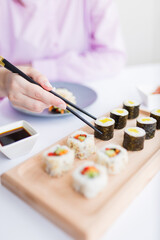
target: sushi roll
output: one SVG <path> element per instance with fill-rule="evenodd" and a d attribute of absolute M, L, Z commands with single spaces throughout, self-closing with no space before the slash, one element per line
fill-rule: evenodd
<path fill-rule="evenodd" d="M 107 145 L 98 151 L 97 150 L 96 157 L 96 162 L 102 165 L 106 166 L 109 174 L 117 174 L 121 172 L 125 167 L 128 162 L 128 154 L 126 150 L 120 146 L 115 144 L 107 144 Z"/>
<path fill-rule="evenodd" d="M 123 104 L 123 108 L 127 110 L 129 112 L 128 117 L 128 119 L 133 119 L 137 118 L 139 114 L 139 110 L 140 104 L 136 101 L 126 100 L 128 101 L 124 101 Z"/>
<path fill-rule="evenodd" d="M 156 128 L 159 129 L 160 129 L 160 107 L 159 109 L 155 109 L 151 111 L 150 116 L 151 117 L 157 120 L 157 123 Z"/>
<path fill-rule="evenodd" d="M 100 117 L 102 118 L 98 118 L 95 122 L 95 127 L 100 130 L 103 134 L 102 135 L 96 131 L 94 131 L 94 135 L 95 137 L 100 139 L 103 140 L 111 140 L 109 139 L 113 138 L 114 130 L 115 120 L 109 117 Z"/>
<path fill-rule="evenodd" d="M 118 108 L 113 110 L 112 110 L 110 114 L 110 117 L 115 120 L 115 129 L 121 129 L 125 127 L 127 122 L 128 116 L 128 111 L 125 109 Z"/>
<path fill-rule="evenodd" d="M 83 131 L 78 131 L 69 136 L 69 137 L 67 141 L 67 145 L 72 149 L 74 149 L 76 157 L 82 160 L 87 158 L 96 151 L 95 150 L 94 136 Z"/>
<path fill-rule="evenodd" d="M 67 89 L 63 88 L 57 88 L 55 91 L 61 96 L 73 103 L 76 104 L 76 99 L 72 92 Z M 50 106 L 48 109 L 49 113 L 56 114 L 63 114 L 68 113 L 68 110 L 65 110 L 55 106 Z"/>
<path fill-rule="evenodd" d="M 154 137 L 156 129 L 157 121 L 157 120 L 151 117 L 141 117 L 137 119 L 137 126 L 144 129 L 146 132 L 146 137 L 144 138 L 148 139 L 152 139 Z"/>
<path fill-rule="evenodd" d="M 72 175 L 73 181 L 73 188 L 78 192 L 82 194 L 87 198 L 92 198 L 94 197 L 100 192 L 104 189 L 107 184 L 107 178 L 108 180 L 106 168 L 105 167 L 95 163 L 91 161 L 86 161 L 85 163 L 80 166 L 74 171 Z"/>
<path fill-rule="evenodd" d="M 45 165 L 45 169 L 48 174 L 55 177 L 59 177 L 60 176 L 65 172 L 71 169 L 73 165 L 74 161 L 74 151 L 70 149 L 67 146 L 63 145 L 56 145 L 47 151 L 46 151 L 43 156 L 43 161 Z"/>
<path fill-rule="evenodd" d="M 138 151 L 143 149 L 144 148 L 144 144 L 145 136 L 146 134 L 144 129 L 137 127 L 127 127 L 124 132 L 124 134 L 123 147 L 130 151 Z"/>
<path fill-rule="evenodd" d="M 50 106 L 48 109 L 49 113 L 56 114 L 63 114 L 69 112 L 66 110 L 62 109 L 55 106 Z"/>

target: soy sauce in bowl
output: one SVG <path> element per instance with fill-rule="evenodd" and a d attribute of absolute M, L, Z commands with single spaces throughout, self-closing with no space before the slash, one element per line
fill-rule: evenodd
<path fill-rule="evenodd" d="M 0 133 L 0 144 L 3 146 L 5 146 L 13 143 L 28 137 L 32 135 L 23 127 L 19 127 L 5 132 Z"/>

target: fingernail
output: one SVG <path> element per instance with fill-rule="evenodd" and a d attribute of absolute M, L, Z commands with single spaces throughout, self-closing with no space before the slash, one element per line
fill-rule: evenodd
<path fill-rule="evenodd" d="M 49 88 L 52 88 L 52 86 L 49 82 L 45 82 L 44 85 Z"/>
<path fill-rule="evenodd" d="M 65 110 L 66 109 L 66 105 L 62 104 L 58 104 L 60 105 L 57 105 L 57 107 Z"/>

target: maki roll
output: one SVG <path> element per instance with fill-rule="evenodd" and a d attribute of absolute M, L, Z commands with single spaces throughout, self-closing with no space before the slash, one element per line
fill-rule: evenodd
<path fill-rule="evenodd" d="M 48 109 L 49 113 L 59 114 L 63 114 L 69 112 L 66 110 L 62 109 L 55 106 L 50 106 Z"/>
<path fill-rule="evenodd" d="M 123 147 L 130 151 L 138 151 L 143 149 L 144 145 L 145 135 L 146 135 L 145 130 L 141 129 L 143 128 L 135 127 L 129 127 L 125 129 L 124 134 Z"/>
<path fill-rule="evenodd" d="M 95 122 L 95 127 L 100 130 L 103 134 L 102 135 L 96 131 L 94 131 L 94 135 L 95 137 L 100 139 L 103 140 L 111 140 L 109 139 L 113 138 L 114 130 L 115 120 L 109 117 L 100 117 L 102 118 L 98 118 Z"/>
<path fill-rule="evenodd" d="M 61 96 L 73 103 L 76 104 L 76 99 L 72 92 L 67 89 L 63 88 L 58 88 L 56 89 L 56 93 L 57 93 Z M 49 113 L 56 114 L 63 114 L 68 113 L 68 110 L 66 110 L 59 108 L 55 106 L 50 106 L 48 109 Z"/>
<path fill-rule="evenodd" d="M 151 117 L 141 117 L 137 119 L 137 126 L 143 128 L 146 132 L 146 137 L 144 138 L 149 139 L 150 139 L 154 137 L 156 129 L 157 121 L 157 120 Z"/>
<path fill-rule="evenodd" d="M 128 116 L 128 111 L 125 109 L 118 108 L 113 110 L 112 110 L 110 114 L 110 117 L 115 120 L 115 129 L 121 129 L 125 127 L 127 122 Z"/>
<path fill-rule="evenodd" d="M 71 169 L 73 165 L 74 159 L 74 151 L 70 149 L 66 146 L 62 145 L 63 146 L 57 145 L 54 146 L 47 151 L 46 151 L 43 156 L 43 161 L 45 165 L 45 169 L 48 174 L 55 177 L 59 177 L 60 176 L 65 172 Z"/>
<path fill-rule="evenodd" d="M 98 151 L 97 150 L 96 157 L 96 162 L 102 165 L 106 166 L 109 174 L 117 174 L 121 172 L 125 167 L 128 162 L 128 155 L 127 150 L 118 145 L 113 144 L 109 144 L 107 145 Z"/>
<path fill-rule="evenodd" d="M 95 152 L 95 149 L 94 136 L 83 131 L 78 131 L 69 136 L 69 137 L 67 141 L 67 145 L 72 149 L 74 149 L 76 157 L 80 159 L 85 159 L 89 157 L 89 156 Z"/>
<path fill-rule="evenodd" d="M 155 109 L 151 111 L 150 116 L 151 117 L 157 120 L 157 123 L 156 128 L 159 129 L 160 129 L 160 107 L 159 109 Z"/>
<path fill-rule="evenodd" d="M 95 163 L 91 161 L 86 161 L 85 163 L 80 166 L 74 171 L 72 175 L 73 181 L 73 188 L 78 192 L 82 194 L 87 198 L 92 198 L 94 197 L 106 187 L 108 177 L 107 176 L 107 172 L 105 167 Z"/>
<path fill-rule="evenodd" d="M 139 109 L 140 105 L 137 101 L 126 100 L 128 101 L 124 101 L 123 104 L 123 108 L 127 110 L 129 112 L 128 117 L 128 119 L 133 119 L 137 117 L 138 117 L 139 113 Z"/>

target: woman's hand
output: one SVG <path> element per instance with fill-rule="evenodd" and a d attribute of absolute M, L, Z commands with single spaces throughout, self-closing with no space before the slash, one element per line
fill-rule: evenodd
<path fill-rule="evenodd" d="M 37 112 L 42 112 L 44 109 L 49 107 L 53 105 L 58 107 L 62 109 L 66 109 L 66 105 L 64 101 L 50 93 L 44 90 L 44 89 L 49 91 L 53 88 L 52 87 L 47 79 L 47 78 L 31 67 L 19 67 L 25 74 L 29 76 L 43 87 L 43 89 L 39 86 L 31 83 L 19 76 L 19 75 L 6 71 L 4 85 L 5 90 L 6 94 L 13 105 L 20 108 L 26 109 L 30 111 Z"/>

